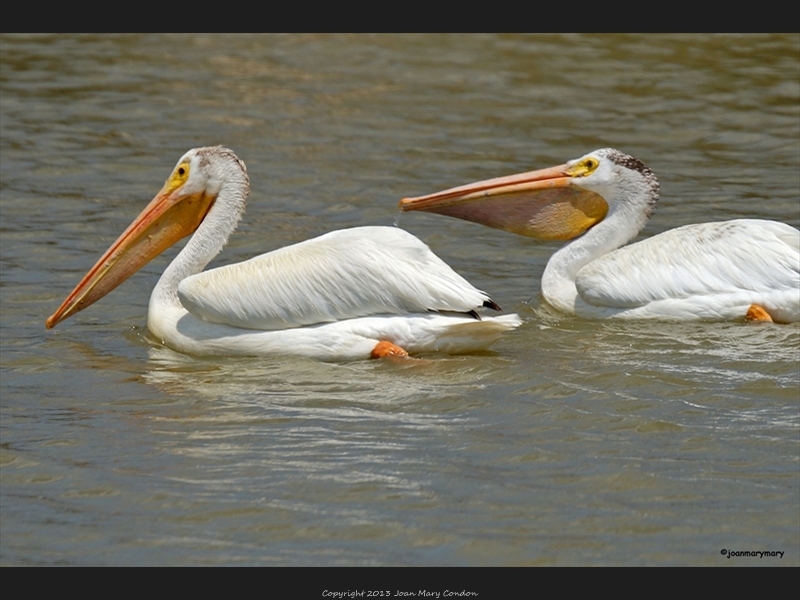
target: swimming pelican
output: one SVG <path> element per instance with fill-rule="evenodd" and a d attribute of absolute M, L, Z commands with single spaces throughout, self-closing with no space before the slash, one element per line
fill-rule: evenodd
<path fill-rule="evenodd" d="M 48 329 L 100 299 L 173 243 L 194 232 L 190 240 L 161 276 L 150 298 L 147 328 L 166 345 L 184 353 L 203 355 L 257 355 L 284 353 L 326 360 L 351 359 L 434 351 L 457 353 L 484 349 L 521 322 L 517 315 L 481 318 L 476 311 L 484 307 L 500 309 L 486 294 L 470 285 L 412 235 L 396 227 L 361 227 L 336 231 L 238 263 L 200 272 L 221 250 L 243 213 L 250 183 L 244 163 L 230 150 L 219 146 L 192 149 L 179 160 L 163 188 L 86 275 L 46 324 Z"/>
<path fill-rule="evenodd" d="M 787 323 L 800 320 L 800 231 L 782 222 L 748 219 L 685 225 L 624 247 L 646 224 L 659 197 L 659 184 L 652 170 L 635 158 L 612 148 L 600 149 L 556 167 L 478 182 L 425 196 L 402 199 L 401 210 L 421 210 L 457 217 L 523 235 L 550 240 L 568 240 L 584 234 L 556 252 L 549 260 L 542 278 L 542 294 L 548 303 L 563 312 L 594 320 L 611 317 L 720 320 L 743 318 Z"/>

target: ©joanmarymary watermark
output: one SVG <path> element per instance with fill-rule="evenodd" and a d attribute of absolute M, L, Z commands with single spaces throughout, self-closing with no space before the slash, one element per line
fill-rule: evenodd
<path fill-rule="evenodd" d="M 783 558 L 784 551 L 773 551 L 775 550 L 767 551 L 743 550 L 738 550 L 722 549 L 720 552 L 721 555 L 725 556 L 729 559 L 735 557 L 754 557 L 759 558 L 776 557 Z"/>

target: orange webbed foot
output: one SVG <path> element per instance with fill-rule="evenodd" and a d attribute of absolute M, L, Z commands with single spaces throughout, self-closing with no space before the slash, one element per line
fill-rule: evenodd
<path fill-rule="evenodd" d="M 401 356 L 403 357 L 408 356 L 408 352 L 402 348 L 388 341 L 380 341 L 373 349 L 370 355 L 371 358 L 382 358 L 388 356 Z"/>
<path fill-rule="evenodd" d="M 761 306 L 756 304 L 752 304 L 749 308 L 745 317 L 749 321 L 769 322 L 773 322 L 773 320 L 769 313 Z"/>

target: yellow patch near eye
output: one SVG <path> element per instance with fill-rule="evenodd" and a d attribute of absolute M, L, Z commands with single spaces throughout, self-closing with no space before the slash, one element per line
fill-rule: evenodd
<path fill-rule="evenodd" d="M 174 171 L 164 186 L 165 193 L 169 193 L 181 186 L 188 180 L 189 174 L 189 163 L 181 163 Z"/>
<path fill-rule="evenodd" d="M 567 169 L 566 173 L 572 177 L 584 177 L 595 171 L 599 164 L 598 160 L 594 158 L 586 158 L 577 164 Z"/>

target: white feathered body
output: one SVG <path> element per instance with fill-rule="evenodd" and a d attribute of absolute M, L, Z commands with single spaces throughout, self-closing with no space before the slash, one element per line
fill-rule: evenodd
<path fill-rule="evenodd" d="M 546 300 L 562 311 L 589 318 L 644 318 L 722 320 L 743 318 L 752 304 L 762 305 L 776 322 L 800 322 L 800 231 L 784 223 L 751 219 L 686 225 L 595 257 L 584 265 L 573 259 L 592 243 L 593 230 L 558 251 L 551 259 L 543 277 L 542 290 Z M 562 276 L 567 263 L 578 267 L 571 279 Z M 596 227 L 602 230 L 604 222 Z"/>
<path fill-rule="evenodd" d="M 326 359 L 353 359 L 367 357 L 379 341 L 389 341 L 411 352 L 469 352 L 487 348 L 503 333 L 521 324 L 517 315 L 475 318 L 474 314 L 490 298 L 457 274 L 415 237 L 395 227 L 360 227 L 333 232 L 235 264 L 204 271 L 179 280 L 176 299 L 160 281 L 151 298 L 147 327 L 168 345 L 180 351 L 195 354 L 229 354 L 252 355 L 283 353 Z"/>

